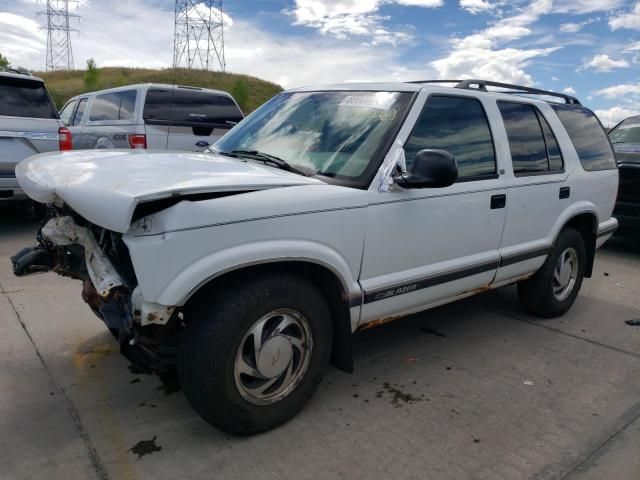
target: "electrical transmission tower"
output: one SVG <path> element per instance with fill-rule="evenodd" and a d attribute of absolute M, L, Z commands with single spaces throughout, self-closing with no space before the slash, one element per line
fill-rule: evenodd
<path fill-rule="evenodd" d="M 37 12 L 38 15 L 47 17 L 47 25 L 41 29 L 47 29 L 46 70 L 70 70 L 74 69 L 74 65 L 70 34 L 77 30 L 70 27 L 69 18 L 79 18 L 79 16 L 69 12 L 69 3 L 74 3 L 78 0 L 47 0 L 47 4 L 46 11 Z"/>
<path fill-rule="evenodd" d="M 176 0 L 175 7 L 174 54 L 173 67 L 184 67 L 191 69 L 214 70 L 219 68 L 223 73 L 226 68 L 224 48 L 224 17 L 222 9 L 222 0 Z"/>

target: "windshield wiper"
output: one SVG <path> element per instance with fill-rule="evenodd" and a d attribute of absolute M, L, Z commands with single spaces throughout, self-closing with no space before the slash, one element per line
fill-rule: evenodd
<path fill-rule="evenodd" d="M 305 176 L 308 176 L 308 173 L 293 166 L 284 160 L 280 158 L 267 153 L 262 152 L 255 150 L 233 150 L 230 152 L 219 152 L 223 154 L 240 156 L 244 156 L 271 164 L 281 169 Z"/>

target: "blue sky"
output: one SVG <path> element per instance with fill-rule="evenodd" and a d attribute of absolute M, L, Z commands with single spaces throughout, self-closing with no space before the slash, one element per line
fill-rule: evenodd
<path fill-rule="evenodd" d="M 435 78 L 483 78 L 575 93 L 583 103 L 594 109 L 605 123 L 610 124 L 628 115 L 640 113 L 640 0 L 347 0 L 224 0 L 227 70 L 250 74 L 276 82 L 285 87 L 343 81 L 405 80 Z M 82 68 L 87 57 L 95 58 L 99 66 L 169 67 L 172 59 L 174 1 L 166 0 L 81 0 L 72 11 L 83 17 L 72 25 L 81 32 L 72 36 L 76 68 Z M 15 64 L 34 69 L 44 69 L 46 36 L 38 27 L 43 20 L 34 14 L 46 4 L 34 0 L 0 1 L 0 51 Z"/>

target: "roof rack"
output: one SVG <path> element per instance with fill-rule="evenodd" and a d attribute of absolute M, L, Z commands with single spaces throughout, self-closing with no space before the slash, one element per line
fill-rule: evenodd
<path fill-rule="evenodd" d="M 455 88 L 474 90 L 487 91 L 487 86 L 512 89 L 511 90 L 496 92 L 507 94 L 522 94 L 543 95 L 561 98 L 569 105 L 581 105 L 578 99 L 570 95 L 551 91 L 528 87 L 485 80 L 470 79 L 468 80 L 433 80 L 415 81 L 407 82 L 417 84 L 440 83 L 456 83 Z"/>
<path fill-rule="evenodd" d="M 32 76 L 32 74 L 26 70 L 22 70 L 14 68 L 6 67 L 0 67 L 0 72 L 4 72 L 18 74 L 29 76 Z"/>

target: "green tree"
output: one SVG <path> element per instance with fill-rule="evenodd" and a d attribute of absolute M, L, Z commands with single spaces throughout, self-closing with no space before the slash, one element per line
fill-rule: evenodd
<path fill-rule="evenodd" d="M 247 81 L 243 78 L 236 81 L 232 89 L 232 94 L 235 99 L 241 108 L 246 111 L 247 104 L 249 99 L 249 90 Z"/>
<path fill-rule="evenodd" d="M 83 77 L 84 84 L 87 90 L 91 91 L 93 90 L 97 90 L 98 87 L 99 73 L 95 60 L 91 58 L 86 61 L 87 69 L 84 74 Z"/>
<path fill-rule="evenodd" d="M 11 66 L 9 60 L 0 53 L 0 68 L 8 68 Z"/>

